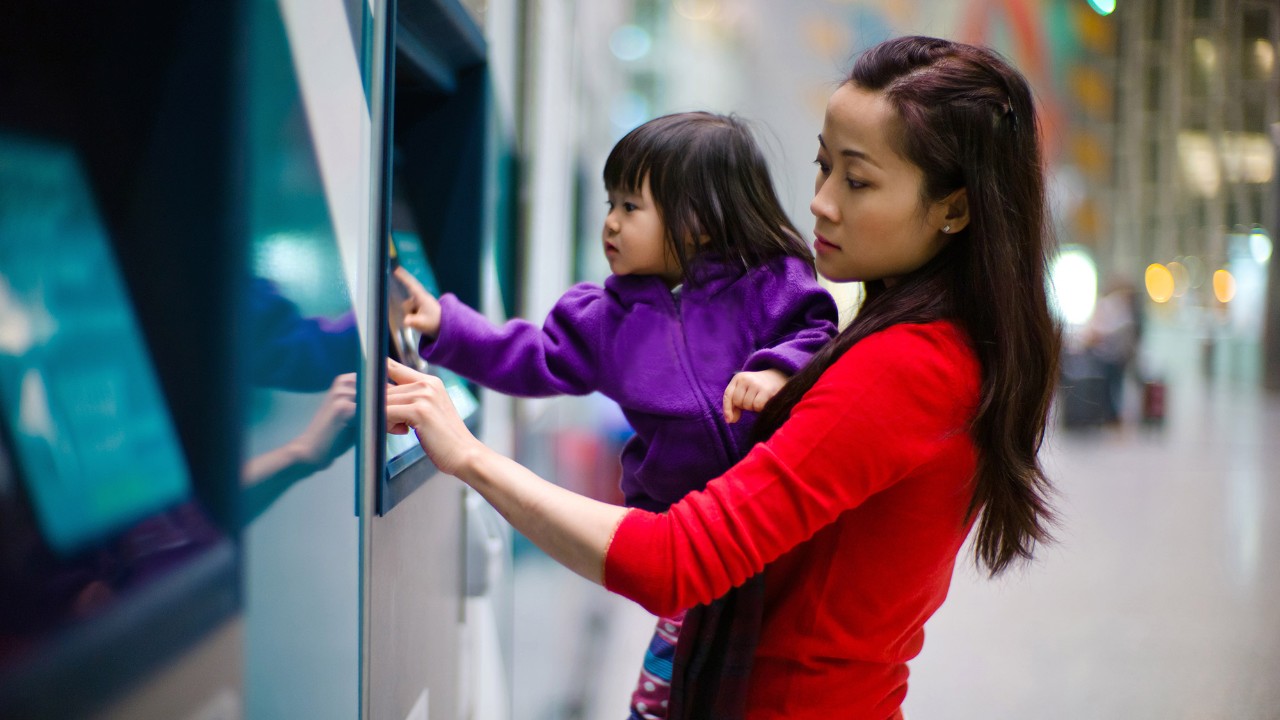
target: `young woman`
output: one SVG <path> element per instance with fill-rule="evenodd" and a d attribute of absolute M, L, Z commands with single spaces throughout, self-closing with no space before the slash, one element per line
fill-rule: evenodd
<path fill-rule="evenodd" d="M 660 614 L 710 601 L 763 571 L 765 588 L 760 632 L 741 705 L 695 696 L 697 717 L 897 719 L 907 688 L 907 662 L 922 649 L 924 623 L 943 602 L 962 543 L 973 528 L 976 559 L 995 575 L 1030 554 L 1049 535 L 1051 486 L 1037 461 L 1058 364 L 1059 332 L 1046 303 L 1045 268 L 1049 245 L 1037 121 L 1029 88 L 1020 73 L 990 50 L 932 38 L 904 37 L 868 49 L 829 101 L 819 142 L 813 211 L 818 272 L 831 280 L 866 282 L 867 297 L 858 317 L 772 398 L 755 427 L 759 443 L 732 469 L 661 513 L 615 507 L 585 499 L 547 482 L 475 441 L 458 419 L 438 381 L 392 365 L 387 413 L 394 431 L 414 429 L 437 466 L 476 488 L 520 530 L 566 566 Z"/>
<path fill-rule="evenodd" d="M 833 299 L 816 281 L 813 255 L 780 206 L 763 155 L 746 125 L 736 117 L 690 111 L 649 120 L 618 141 L 605 163 L 603 178 L 610 208 L 601 231 L 602 246 L 613 273 L 603 285 L 578 283 L 560 298 L 541 326 L 517 318 L 498 327 L 450 294 L 437 300 L 402 269 L 396 275 L 409 291 L 404 323 L 422 333 L 421 356 L 490 388 L 523 397 L 599 392 L 616 401 L 635 432 L 622 451 L 621 486 L 627 506 L 660 512 L 725 471 L 745 455 L 757 411 L 835 334 L 837 313 Z M 685 612 L 682 608 L 659 617 L 632 700 L 632 720 L 664 719 L 674 655 Z"/>

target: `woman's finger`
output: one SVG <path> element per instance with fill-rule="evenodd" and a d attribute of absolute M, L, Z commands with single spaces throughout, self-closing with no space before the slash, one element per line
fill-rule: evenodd
<path fill-rule="evenodd" d="M 400 363 L 393 359 L 387 358 L 387 365 L 388 378 L 398 385 L 403 385 L 422 381 L 430 377 Z"/>

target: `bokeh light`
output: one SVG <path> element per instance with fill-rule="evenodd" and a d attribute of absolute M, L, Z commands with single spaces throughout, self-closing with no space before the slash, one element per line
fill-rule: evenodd
<path fill-rule="evenodd" d="M 1273 251 L 1273 244 L 1271 239 L 1263 228 L 1256 228 L 1250 233 L 1249 244 L 1251 253 L 1255 261 L 1259 264 L 1265 264 L 1271 258 Z"/>
<path fill-rule="evenodd" d="M 1189 284 L 1192 289 L 1197 289 L 1203 286 L 1207 279 L 1207 268 L 1202 259 L 1197 256 L 1186 256 L 1182 259 L 1182 263 L 1188 272 L 1189 278 Z"/>
<path fill-rule="evenodd" d="M 1088 321 L 1093 312 L 1097 297 L 1097 272 L 1096 265 L 1087 249 L 1080 246 L 1066 245 L 1050 265 L 1050 277 L 1052 288 L 1051 300 L 1060 317 L 1068 324 L 1081 325 Z"/>
<path fill-rule="evenodd" d="M 673 0 L 673 6 L 680 15 L 692 20 L 709 20 L 715 18 L 720 12 L 721 0 Z"/>
<path fill-rule="evenodd" d="M 624 133 L 630 130 L 649 119 L 650 109 L 648 100 L 642 95 L 635 92 L 627 91 L 619 95 L 614 99 L 610 114 L 610 118 L 615 127 L 619 132 Z"/>
<path fill-rule="evenodd" d="M 1275 58 L 1275 50 L 1272 44 L 1268 40 L 1261 38 L 1255 39 L 1254 50 L 1255 60 L 1259 70 L 1259 74 L 1263 77 L 1269 77 L 1274 66 Z"/>
<path fill-rule="evenodd" d="M 1167 267 L 1159 263 L 1153 263 L 1147 267 L 1145 274 L 1145 283 L 1147 291 L 1152 300 L 1158 303 L 1168 302 L 1173 296 L 1175 284 L 1173 275 Z"/>
<path fill-rule="evenodd" d="M 1088 0 L 1089 4 L 1094 11 L 1101 15 L 1105 16 L 1111 14 L 1116 8 L 1116 0 Z"/>
<path fill-rule="evenodd" d="M 625 61 L 632 61 L 640 59 L 649 53 L 652 45 L 649 33 L 642 28 L 632 25 L 622 25 L 615 30 L 610 37 L 609 46 L 612 53 L 618 58 Z"/>
<path fill-rule="evenodd" d="M 1213 285 L 1214 293 L 1219 302 L 1224 303 L 1228 303 L 1235 297 L 1237 288 L 1234 276 L 1227 269 L 1218 269 L 1213 275 Z"/>
<path fill-rule="evenodd" d="M 1190 286 L 1190 273 L 1186 266 L 1178 260 L 1176 260 L 1166 265 L 1173 279 L 1174 284 L 1173 289 L 1173 297 L 1182 297 L 1186 293 Z"/>

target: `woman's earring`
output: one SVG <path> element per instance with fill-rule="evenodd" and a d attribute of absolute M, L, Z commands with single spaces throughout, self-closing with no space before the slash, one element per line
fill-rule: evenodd
<path fill-rule="evenodd" d="M 949 224 L 947 225 L 946 225 L 942 228 L 942 232 L 946 233 L 950 233 L 951 229 Z"/>

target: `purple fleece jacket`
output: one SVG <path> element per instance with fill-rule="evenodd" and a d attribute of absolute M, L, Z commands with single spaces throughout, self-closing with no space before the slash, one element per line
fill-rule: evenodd
<path fill-rule="evenodd" d="M 530 397 L 600 392 L 618 403 L 635 432 L 622 451 L 622 490 L 628 506 L 659 512 L 724 472 L 747 452 L 747 436 L 756 415 L 748 413 L 731 426 L 722 417 L 722 396 L 735 372 L 775 368 L 792 375 L 835 333 L 837 314 L 831 295 L 817 284 L 810 263 L 789 256 L 748 271 L 704 259 L 696 268 L 698 283 L 689 283 L 675 296 L 657 276 L 610 276 L 603 285 L 577 284 L 561 297 L 541 326 L 516 318 L 498 327 L 449 293 L 441 297 L 442 319 L 436 339 L 422 338 L 420 355 L 484 386 L 507 394 Z"/>

